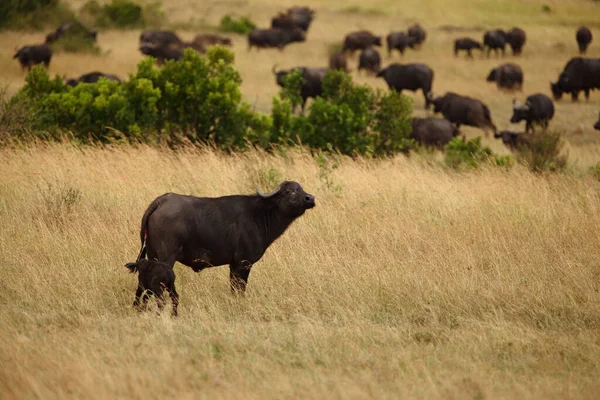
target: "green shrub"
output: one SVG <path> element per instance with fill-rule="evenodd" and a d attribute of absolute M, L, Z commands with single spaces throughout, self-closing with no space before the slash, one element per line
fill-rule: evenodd
<path fill-rule="evenodd" d="M 256 24 L 247 16 L 242 16 L 237 19 L 228 14 L 222 18 L 220 22 L 219 29 L 224 32 L 230 32 L 242 34 L 247 34 L 256 28 Z"/>
<path fill-rule="evenodd" d="M 310 107 L 307 115 L 297 116 L 293 114 L 293 110 L 300 101 L 299 93 L 300 73 L 294 72 L 286 77 L 280 98 L 275 98 L 273 102 L 271 141 L 277 144 L 302 143 L 316 149 L 325 150 L 332 150 L 348 155 L 387 155 L 407 150 L 410 144 L 408 137 L 411 129 L 411 104 L 409 99 L 395 92 L 387 92 L 375 91 L 367 85 L 354 84 L 349 76 L 339 71 L 329 71 L 323 81 L 323 94 L 315 100 Z"/>
<path fill-rule="evenodd" d="M 100 54 L 101 50 L 96 41 L 84 34 L 69 34 L 63 36 L 51 44 L 52 50 L 56 53 L 62 52 L 71 53 L 81 53 Z"/>
<path fill-rule="evenodd" d="M 564 141 L 560 132 L 540 132 L 528 136 L 529 140 L 528 145 L 519 147 L 518 152 L 520 161 L 526 165 L 534 172 L 543 172 L 548 171 L 550 172 L 561 171 L 566 167 L 567 161 L 567 155 L 562 153 L 564 146 Z"/>
<path fill-rule="evenodd" d="M 481 144 L 481 137 L 473 138 L 475 139 L 465 140 L 459 137 L 455 137 L 445 146 L 444 159 L 445 163 L 452 168 L 464 168 L 462 167 L 474 168 L 478 167 L 480 163 L 493 160 L 493 154 L 490 148 Z"/>
<path fill-rule="evenodd" d="M 125 28 L 144 27 L 144 19 L 141 6 L 130 1 L 126 0 L 114 0 L 110 3 L 106 4 L 102 7 L 102 11 L 97 23 L 99 26 L 108 27 Z"/>
<path fill-rule="evenodd" d="M 41 29 L 50 26 L 56 26 L 65 21 L 72 20 L 76 17 L 68 5 L 62 3 L 58 0 L 0 0 L 0 29 Z"/>

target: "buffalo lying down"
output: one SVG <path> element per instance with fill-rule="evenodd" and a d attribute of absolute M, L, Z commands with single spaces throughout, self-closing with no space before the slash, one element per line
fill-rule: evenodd
<path fill-rule="evenodd" d="M 315 198 L 310 194 L 306 193 L 298 182 L 284 181 L 272 193 L 264 194 L 257 190 L 257 195 L 237 195 L 214 198 L 198 197 L 169 193 L 156 198 L 149 206 L 142 219 L 140 234 L 142 245 L 137 261 L 146 257 L 161 261 L 172 267 L 176 260 L 198 272 L 206 268 L 228 264 L 230 268 L 230 284 L 232 291 L 244 292 L 251 268 L 263 255 L 266 250 L 278 237 L 282 235 L 293 221 L 315 206 Z"/>

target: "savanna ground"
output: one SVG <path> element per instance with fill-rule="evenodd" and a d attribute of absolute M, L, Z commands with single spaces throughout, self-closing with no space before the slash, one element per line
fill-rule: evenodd
<path fill-rule="evenodd" d="M 571 167 L 566 174 L 539 176 L 518 165 L 512 169 L 484 168 L 466 173 L 449 172 L 429 157 L 400 157 L 384 161 L 315 158 L 298 148 L 276 156 L 253 151 L 229 156 L 209 149 L 168 150 L 144 147 L 83 148 L 60 144 L 0 150 L 0 388 L 1 398 L 226 398 L 317 398 L 575 399 L 600 398 L 600 183 L 583 171 L 600 160 L 600 140 L 592 128 L 600 108 L 600 94 L 592 93 L 590 102 L 559 101 L 552 125 L 565 133 Z M 425 1 L 305 2 L 318 10 L 306 42 L 278 51 L 247 52 L 245 37 L 234 37 L 235 62 L 244 77 L 243 94 L 260 111 L 268 111 L 276 90 L 270 66 L 326 65 L 328 47 L 352 30 L 367 28 L 384 35 L 419 20 L 430 34 L 422 50 L 407 53 L 402 62 L 427 62 L 435 71 L 434 92 L 456 91 L 485 100 L 499 128 L 508 128 L 513 95 L 499 92 L 484 80 L 490 69 L 504 60 L 453 58 L 452 39 L 465 35 L 481 38 L 483 28 L 522 26 L 529 36 L 523 57 L 514 60 L 525 70 L 525 88 L 519 99 L 538 91 L 549 94 L 548 82 L 555 79 L 568 59 L 577 54 L 573 30 L 582 23 L 598 30 L 599 5 L 591 1 Z M 135 312 L 130 308 L 137 280 L 122 265 L 135 257 L 139 249 L 138 226 L 143 210 L 154 197 L 167 191 L 212 196 L 272 189 L 281 179 L 295 179 L 317 197 L 317 206 L 296 222 L 253 269 L 246 298 L 231 297 L 226 266 L 196 273 L 180 265 L 175 266 L 181 300 L 180 317 Z M 272 15 L 293 3 L 267 1 L 164 2 L 168 18 L 186 40 L 227 13 L 248 14 L 263 27 Z M 126 76 L 141 58 L 137 48 L 138 31 L 111 31 L 99 33 L 103 56 L 56 54 L 50 72 L 74 77 L 94 69 Z M 0 79 L 12 94 L 22 85 L 24 77 L 12 56 L 14 46 L 43 41 L 43 33 L 4 32 L 0 34 Z M 384 89 L 384 81 L 352 73 L 357 80 Z M 414 96 L 416 115 L 425 115 L 421 93 Z M 499 153 L 506 150 L 490 137 L 483 141 Z M 588 56 L 600 57 L 600 46 L 593 41 Z M 443 25 L 468 27 L 466 32 L 450 32 Z M 554 12 L 542 13 L 543 2 Z M 480 132 L 465 130 L 470 137 Z"/>

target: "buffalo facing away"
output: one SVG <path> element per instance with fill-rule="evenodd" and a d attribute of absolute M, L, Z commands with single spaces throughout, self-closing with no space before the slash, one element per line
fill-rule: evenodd
<path fill-rule="evenodd" d="M 348 34 L 344 39 L 342 48 L 342 52 L 349 52 L 352 54 L 357 50 L 363 50 L 371 46 L 381 46 L 381 37 L 373 35 L 370 31 L 362 30 L 364 31 L 359 31 Z"/>
<path fill-rule="evenodd" d="M 483 47 L 481 43 L 477 41 L 467 37 L 463 37 L 455 40 L 454 45 L 454 55 L 457 56 L 460 50 L 464 50 L 467 52 L 467 56 L 471 58 L 473 57 L 472 50 L 475 49 L 483 50 Z"/>
<path fill-rule="evenodd" d="M 420 24 L 416 23 L 407 30 L 408 36 L 414 38 L 416 46 L 417 45 L 422 45 L 426 39 L 427 35 L 426 31 L 425 30 Z"/>
<path fill-rule="evenodd" d="M 498 29 L 485 32 L 484 36 L 483 41 L 484 48 L 487 48 L 487 56 L 489 57 L 493 49 L 497 57 L 499 49 L 504 57 L 505 53 L 506 39 L 506 33 L 502 30 Z"/>
<path fill-rule="evenodd" d="M 151 203 L 142 218 L 140 234 L 142 245 L 137 261 L 146 257 L 166 263 L 170 268 L 177 261 L 192 268 L 196 272 L 211 267 L 229 264 L 231 289 L 235 292 L 244 292 L 252 266 L 259 261 L 267 249 L 296 219 L 315 206 L 315 198 L 310 194 L 306 193 L 298 182 L 284 181 L 272 193 L 264 194 L 257 190 L 257 195 L 235 195 L 215 198 L 199 197 L 169 193 L 160 196 Z"/>
<path fill-rule="evenodd" d="M 18 59 L 22 69 L 31 70 L 32 65 L 43 64 L 48 69 L 52 56 L 52 51 L 50 47 L 45 44 L 41 45 L 31 45 L 25 46 L 19 49 L 13 57 L 13 59 Z"/>
<path fill-rule="evenodd" d="M 414 48 L 417 43 L 417 39 L 402 32 L 391 32 L 386 38 L 388 49 L 388 55 L 391 56 L 393 50 L 395 49 L 399 51 L 402 56 L 407 47 Z"/>
<path fill-rule="evenodd" d="M 506 42 L 510 45 L 512 52 L 514 56 L 521 55 L 523 47 L 526 41 L 526 35 L 525 31 L 519 28 L 515 27 L 506 32 L 505 39 L 506 37 Z"/>
<path fill-rule="evenodd" d="M 279 86 L 284 87 L 285 77 L 290 73 L 300 69 L 303 80 L 301 86 L 300 94 L 302 99 L 301 109 L 303 113 L 308 98 L 315 98 L 321 95 L 323 90 L 322 87 L 322 82 L 327 72 L 327 68 L 313 68 L 299 67 L 288 70 L 278 71 L 276 70 L 276 66 L 273 66 L 272 71 L 276 77 L 276 81 Z"/>
<path fill-rule="evenodd" d="M 315 11 L 307 7 L 293 7 L 288 9 L 285 13 L 280 13 L 271 20 L 271 27 L 274 28 L 289 29 L 298 28 L 305 32 L 307 32 L 310 25 L 314 17 Z"/>
<path fill-rule="evenodd" d="M 368 74 L 376 75 L 379 70 L 381 66 L 381 58 L 379 52 L 373 48 L 369 47 L 361 52 L 359 59 L 358 71 L 365 69 Z"/>
<path fill-rule="evenodd" d="M 587 100 L 589 100 L 590 91 L 594 89 L 600 89 L 600 59 L 595 59 L 576 57 L 569 61 L 559 76 L 558 81 L 551 84 L 551 89 L 555 100 L 561 100 L 563 93 L 570 93 L 573 101 L 578 101 L 579 92 L 583 91 Z"/>
<path fill-rule="evenodd" d="M 443 96 L 435 98 L 431 100 L 434 106 L 434 113 L 440 112 L 448 120 L 453 123 L 458 127 L 462 125 L 477 127 L 484 130 L 487 136 L 489 130 L 496 132 L 496 128 L 492 121 L 490 112 L 488 107 L 479 100 L 449 92 Z"/>
<path fill-rule="evenodd" d="M 511 150 L 515 151 L 521 149 L 528 147 L 530 144 L 530 140 L 528 136 L 521 133 L 510 131 L 503 131 L 494 134 L 494 137 L 502 140 L 503 144 Z"/>
<path fill-rule="evenodd" d="M 452 138 L 458 136 L 459 132 L 458 128 L 449 121 L 441 118 L 412 118 L 412 131 L 409 137 L 418 143 L 424 146 L 431 147 L 442 148 L 452 140 Z"/>
<path fill-rule="evenodd" d="M 552 100 L 546 95 L 538 93 L 527 97 L 525 104 L 517 104 L 513 101 L 513 115 L 510 121 L 512 123 L 517 123 L 524 120 L 526 121 L 526 133 L 533 131 L 533 124 L 540 124 L 544 129 L 548 127 L 549 121 L 554 117 L 554 106 Z"/>
<path fill-rule="evenodd" d="M 173 270 L 173 266 L 156 260 L 151 260 L 141 259 L 133 263 L 127 263 L 125 266 L 133 273 L 138 272 L 138 284 L 133 305 L 136 308 L 144 307 L 147 303 L 151 295 L 156 296 L 157 304 L 160 310 L 164 307 L 164 301 L 163 292 L 166 291 L 172 299 L 172 315 L 177 317 L 177 311 L 179 300 L 179 296 L 175 287 L 175 274 Z"/>
<path fill-rule="evenodd" d="M 84 27 L 81 23 L 77 22 L 67 22 L 60 25 L 56 30 L 52 32 L 47 35 L 45 43 L 49 44 L 54 42 L 65 36 L 81 36 L 89 39 L 95 41 L 97 40 L 97 32 L 91 31 Z"/>
<path fill-rule="evenodd" d="M 304 42 L 306 38 L 305 33 L 300 28 L 287 29 L 274 28 L 270 29 L 255 29 L 250 32 L 248 36 L 248 50 L 255 46 L 257 49 L 264 48 L 277 48 L 281 51 L 286 46 L 291 43 L 298 42 Z"/>
<path fill-rule="evenodd" d="M 499 89 L 514 90 L 521 90 L 523 83 L 523 71 L 517 64 L 507 63 L 494 68 L 489 74 L 487 78 L 487 82 L 495 82 Z"/>
<path fill-rule="evenodd" d="M 577 41 L 580 54 L 585 54 L 589 45 L 591 42 L 593 38 L 592 33 L 589 28 L 585 27 L 581 27 L 577 30 L 576 35 L 576 41 Z"/>
<path fill-rule="evenodd" d="M 600 112 L 599 114 L 599 118 L 597 122 L 595 123 L 594 127 L 596 130 L 600 130 Z"/>
<path fill-rule="evenodd" d="M 105 74 L 97 71 L 81 75 L 78 79 L 67 79 L 66 84 L 70 86 L 75 86 L 81 83 L 92 83 L 99 82 L 100 78 L 104 78 L 113 81 L 120 82 L 120 79 L 116 75 L 110 74 Z"/>
<path fill-rule="evenodd" d="M 332 54 L 329 59 L 329 69 L 334 70 L 340 70 L 345 72 L 349 72 L 349 70 L 347 66 L 347 62 L 345 54 L 342 52 L 338 52 L 333 54 Z"/>
<path fill-rule="evenodd" d="M 425 100 L 425 109 L 429 108 L 430 104 L 430 94 L 434 76 L 434 72 L 427 65 L 418 63 L 412 64 L 401 64 L 393 63 L 386 68 L 381 70 L 377 73 L 377 77 L 382 77 L 386 82 L 390 88 L 400 93 L 404 90 L 408 90 L 413 91 L 422 90 Z"/>

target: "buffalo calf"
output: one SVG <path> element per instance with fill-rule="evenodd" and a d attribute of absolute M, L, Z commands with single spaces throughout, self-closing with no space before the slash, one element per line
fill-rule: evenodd
<path fill-rule="evenodd" d="M 454 45 L 454 55 L 457 56 L 460 50 L 464 50 L 467 52 L 467 56 L 471 58 L 473 57 L 472 50 L 475 49 L 483 50 L 483 47 L 481 43 L 477 41 L 467 37 L 463 37 L 455 40 Z"/>
<path fill-rule="evenodd" d="M 156 260 L 151 260 L 141 259 L 133 263 L 127 263 L 125 266 L 133 273 L 138 272 L 139 276 L 137 289 L 133 306 L 137 308 L 145 307 L 151 295 L 155 295 L 159 309 L 164 308 L 164 290 L 168 293 L 171 298 L 173 308 L 172 315 L 177 317 L 177 312 L 179 297 L 175 287 L 175 274 L 173 270 L 173 266 Z"/>
<path fill-rule="evenodd" d="M 548 127 L 549 121 L 554 117 L 554 106 L 552 100 L 544 94 L 538 93 L 527 97 L 525 104 L 518 104 L 513 101 L 513 115 L 510 121 L 512 123 L 517 123 L 524 120 L 526 121 L 526 127 L 525 132 L 533 131 L 533 124 L 540 124 L 544 129 Z"/>

